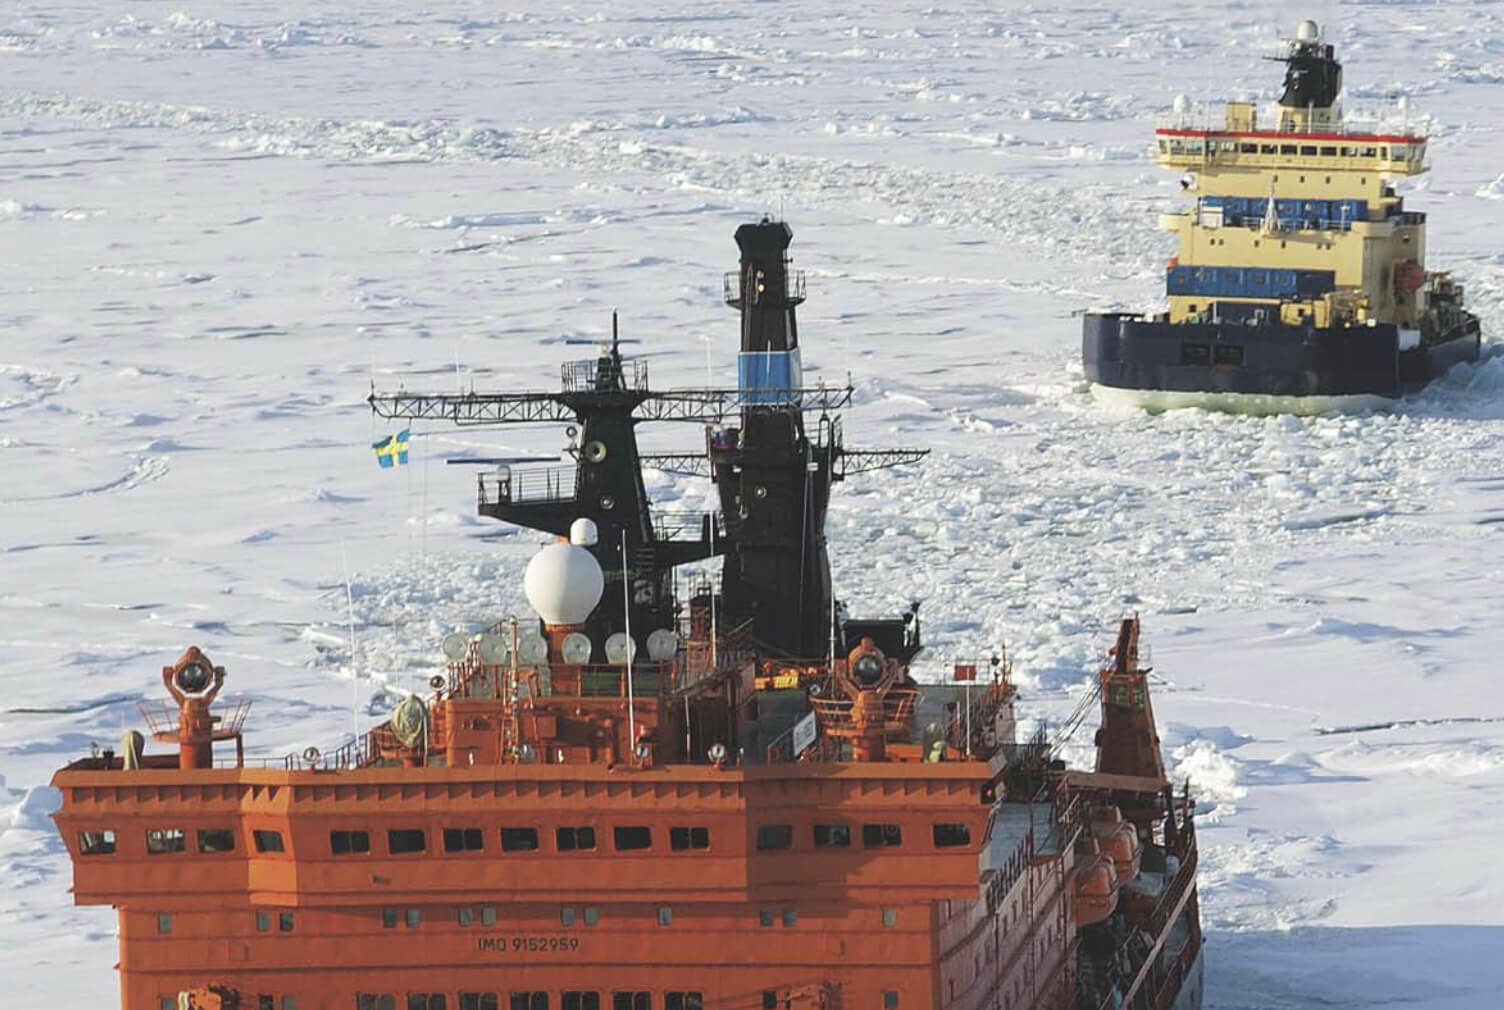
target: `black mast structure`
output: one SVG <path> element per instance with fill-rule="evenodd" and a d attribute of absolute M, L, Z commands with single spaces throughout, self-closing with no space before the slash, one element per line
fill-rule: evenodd
<path fill-rule="evenodd" d="M 790 279 L 785 251 L 792 234 L 785 224 L 765 221 L 737 229 L 744 262 L 736 287 L 727 279 L 726 300 L 743 313 L 738 387 L 651 390 L 645 360 L 622 358 L 614 313 L 611 342 L 596 359 L 564 363 L 558 392 L 371 393 L 367 400 L 377 417 L 410 421 L 442 421 L 473 429 L 559 421 L 576 425 L 568 451 L 573 463 L 555 467 L 506 467 L 478 476 L 478 514 L 564 537 L 575 518 L 591 518 L 600 532 L 594 552 L 605 574 L 607 587 L 584 629 L 598 650 L 609 634 L 627 631 L 626 606 L 639 651 L 651 630 L 676 628 L 678 606 L 672 594 L 672 570 L 680 565 L 724 555 L 721 606 L 727 627 L 751 621 L 751 635 L 763 652 L 793 657 L 824 657 L 832 633 L 830 571 L 822 532 L 830 483 L 851 474 L 920 460 L 928 450 L 846 451 L 833 412 L 850 403 L 853 387 L 801 386 L 793 306 L 803 300 L 803 275 Z M 656 514 L 640 474 L 644 466 L 709 477 L 719 486 L 723 516 Z M 646 454 L 638 449 L 636 426 L 641 421 L 687 421 L 707 426 L 706 447 L 698 451 Z M 812 443 L 805 434 L 804 413 L 818 413 L 820 439 Z M 623 592 L 624 567 L 632 585 Z"/>

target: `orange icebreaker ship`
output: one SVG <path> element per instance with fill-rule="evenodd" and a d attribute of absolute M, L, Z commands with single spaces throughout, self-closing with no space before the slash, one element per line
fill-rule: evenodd
<path fill-rule="evenodd" d="M 632 519 L 639 541 L 606 524 L 644 505 L 628 487 L 603 510 L 599 494 L 519 500 L 523 479 L 507 472 L 482 509 L 532 508 L 531 520 L 568 537 L 541 549 L 524 580 L 537 620 L 507 620 L 445 641 L 447 667 L 429 695 L 404 699 L 389 720 L 341 747 L 252 766 L 240 747 L 246 704 L 215 706 L 226 673 L 195 647 L 162 671 L 172 702 L 146 710 L 156 743 L 150 754 L 140 733 L 127 734 L 119 750 L 68 764 L 53 780 L 64 802 L 54 816 L 74 862 L 75 899 L 117 907 L 124 1010 L 1031 1010 L 1200 1007 L 1201 937 L 1195 895 L 1196 843 L 1188 802 L 1174 797 L 1160 760 L 1135 618 L 1126 620 L 1099 683 L 1102 717 L 1093 772 L 1066 770 L 1043 737 L 1014 741 L 1014 690 L 1002 657 L 956 667 L 956 684 L 921 686 L 908 664 L 920 649 L 917 604 L 899 620 L 850 620 L 834 600 L 821 534 L 806 567 L 784 565 L 787 481 L 840 479 L 838 428 L 822 411 L 820 435 L 807 437 L 804 396 L 787 378 L 794 292 L 774 224 L 750 225 L 744 251 L 772 235 L 774 256 L 743 267 L 734 305 L 757 311 L 770 291 L 790 330 L 743 369 L 744 385 L 700 402 L 733 405 L 740 427 L 713 426 L 706 447 L 724 501 L 741 503 L 722 528 L 701 526 L 709 553 L 724 554 L 723 584 L 696 588 L 675 628 L 652 624 L 678 612 L 659 594 L 661 567 L 708 555 Z M 653 402 L 627 373 L 614 346 L 573 392 L 593 391 L 631 411 Z M 616 442 L 581 441 L 579 468 L 610 466 L 639 482 L 630 422 L 605 433 Z M 792 572 L 819 602 L 807 629 L 761 618 L 788 601 L 762 592 Z M 768 644 L 828 640 L 813 657 Z M 775 492 L 723 493 L 743 478 Z M 780 469 L 778 446 L 791 446 L 797 469 Z"/>

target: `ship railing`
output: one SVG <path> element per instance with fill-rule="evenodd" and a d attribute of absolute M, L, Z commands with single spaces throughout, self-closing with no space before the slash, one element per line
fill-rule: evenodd
<path fill-rule="evenodd" d="M 739 309 L 743 307 L 742 277 L 740 271 L 728 271 L 723 276 L 723 298 L 727 305 Z M 787 274 L 787 291 L 783 305 L 796 305 L 805 301 L 807 288 L 805 272 L 801 270 L 790 270 Z M 759 304 L 762 300 L 761 293 L 754 290 L 753 304 Z"/>
<path fill-rule="evenodd" d="M 365 733 L 348 740 L 329 751 L 322 751 L 315 747 L 309 747 L 302 752 L 285 755 L 282 765 L 288 770 L 346 770 L 364 767 L 372 763 L 372 752 L 370 733 Z"/>
<path fill-rule="evenodd" d="M 607 354 L 597 358 L 563 363 L 561 367 L 561 389 L 567 393 L 622 389 L 641 392 L 648 390 L 648 376 L 647 361 L 640 359 L 621 359 Z"/>
<path fill-rule="evenodd" d="M 680 511 L 658 512 L 654 518 L 654 527 L 657 541 L 678 542 L 703 540 L 708 537 L 721 544 L 725 543 L 725 529 L 719 515 L 705 511 Z M 714 523 L 714 532 L 710 533 L 710 523 Z"/>
<path fill-rule="evenodd" d="M 233 738 L 241 733 L 253 701 L 250 697 L 239 696 L 222 700 L 220 704 L 210 709 L 214 738 L 219 740 Z M 136 706 L 152 735 L 159 739 L 178 736 L 180 731 L 181 709 L 175 701 L 140 701 Z"/>
<path fill-rule="evenodd" d="M 479 506 L 533 502 L 566 502 L 574 499 L 577 468 L 570 466 L 558 467 L 518 469 L 505 467 L 495 474 L 477 474 Z"/>

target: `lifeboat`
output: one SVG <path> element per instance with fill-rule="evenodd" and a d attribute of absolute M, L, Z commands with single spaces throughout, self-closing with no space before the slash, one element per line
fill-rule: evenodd
<path fill-rule="evenodd" d="M 1135 827 L 1129 822 L 1125 821 L 1118 806 L 1105 806 L 1092 809 L 1091 818 L 1091 832 L 1101 850 L 1113 863 L 1117 880 L 1120 884 L 1129 882 L 1139 874 L 1142 850 Z"/>
<path fill-rule="evenodd" d="M 1078 927 L 1093 925 L 1106 920 L 1115 910 L 1120 886 L 1115 866 L 1112 859 L 1102 853 L 1094 837 L 1088 837 L 1083 850 L 1077 854 L 1079 861 L 1075 872 L 1074 893 L 1075 920 Z"/>

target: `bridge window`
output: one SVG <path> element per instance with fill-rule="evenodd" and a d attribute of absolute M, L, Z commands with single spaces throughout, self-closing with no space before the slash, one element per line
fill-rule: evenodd
<path fill-rule="evenodd" d="M 613 831 L 615 848 L 620 851 L 626 851 L 646 849 L 652 846 L 651 829 L 646 826 L 616 826 Z"/>
<path fill-rule="evenodd" d="M 79 850 L 82 855 L 91 855 L 110 854 L 116 852 L 116 840 L 114 830 L 101 830 L 97 831 L 84 831 L 79 833 Z"/>
<path fill-rule="evenodd" d="M 289 911 L 278 912 L 278 929 L 282 932 L 290 932 L 294 930 L 295 921 L 293 912 Z"/>
<path fill-rule="evenodd" d="M 186 841 L 183 829 L 176 828 L 155 829 L 146 831 L 147 849 L 149 854 L 158 854 L 180 852 L 186 851 Z"/>
<path fill-rule="evenodd" d="M 561 1010 L 600 1010 L 600 993 L 595 991 L 563 991 L 561 995 Z"/>
<path fill-rule="evenodd" d="M 760 925 L 764 927 L 770 927 L 775 924 L 776 914 L 775 910 L 770 908 L 762 908 L 759 912 L 759 917 Z"/>
<path fill-rule="evenodd" d="M 776 990 L 768 989 L 764 989 L 761 995 L 761 1006 L 762 1010 L 777 1010 L 780 1000 Z"/>
<path fill-rule="evenodd" d="M 279 831 L 269 830 L 255 830 L 252 832 L 254 849 L 259 853 L 280 852 L 285 851 L 282 835 Z"/>
<path fill-rule="evenodd" d="M 271 930 L 271 916 L 270 912 L 264 911 L 257 911 L 255 919 L 257 932 L 267 932 Z"/>
<path fill-rule="evenodd" d="M 447 1010 L 447 1002 L 446 995 L 442 993 L 409 993 L 407 1000 L 407 1010 Z"/>
<path fill-rule="evenodd" d="M 499 1010 L 499 998 L 497 992 L 462 992 L 458 993 L 459 1001 L 459 1010 Z"/>
<path fill-rule="evenodd" d="M 575 923 L 577 915 L 577 910 L 571 906 L 563 906 L 560 910 L 560 921 L 562 925 L 569 926 Z"/>
<path fill-rule="evenodd" d="M 851 842 L 851 830 L 849 825 L 841 824 L 815 824 L 813 830 L 814 845 L 819 848 L 830 847 L 849 847 Z"/>
<path fill-rule="evenodd" d="M 226 829 L 199 829 L 197 833 L 198 850 L 203 853 L 233 852 L 235 847 L 235 837 L 233 831 Z"/>
<path fill-rule="evenodd" d="M 445 828 L 442 833 L 445 852 L 474 851 L 479 851 L 483 849 L 483 831 L 479 828 Z"/>
<path fill-rule="evenodd" d="M 474 920 L 474 909 L 470 907 L 460 907 L 457 911 L 457 919 L 460 926 L 470 926 Z"/>
<path fill-rule="evenodd" d="M 257 998 L 257 1004 L 258 1010 L 276 1010 L 276 1001 L 274 996 L 270 994 L 259 994 Z"/>
<path fill-rule="evenodd" d="M 494 906 L 482 907 L 481 921 L 483 925 L 491 926 L 496 924 L 497 920 L 497 910 Z"/>
<path fill-rule="evenodd" d="M 529 991 L 519 992 L 513 991 L 510 996 L 509 1010 L 548 1010 L 549 996 L 546 991 Z"/>
<path fill-rule="evenodd" d="M 694 849 L 709 849 L 709 837 L 708 828 L 700 827 L 679 826 L 670 828 L 670 835 L 671 849 L 678 851 Z"/>
<path fill-rule="evenodd" d="M 1238 148 L 1240 153 L 1245 154 L 1254 154 L 1258 152 L 1258 145 L 1251 143 L 1241 143 Z"/>
<path fill-rule="evenodd" d="M 395 997 L 389 993 L 357 993 L 356 1004 L 356 1010 L 396 1010 Z"/>
<path fill-rule="evenodd" d="M 798 920 L 797 911 L 791 908 L 784 908 L 781 914 L 781 919 L 783 927 L 792 927 L 796 925 Z"/>
<path fill-rule="evenodd" d="M 895 847 L 902 844 L 901 826 L 897 824 L 887 823 L 879 824 L 864 824 L 862 828 L 863 845 L 868 848 L 885 847 Z"/>
<path fill-rule="evenodd" d="M 500 829 L 501 846 L 504 851 L 536 851 L 539 847 L 539 838 L 537 829 L 530 827 L 513 827 Z"/>
<path fill-rule="evenodd" d="M 418 928 L 421 922 L 421 910 L 417 908 L 409 908 L 405 910 L 404 919 L 406 928 L 413 929 Z"/>
<path fill-rule="evenodd" d="M 665 991 L 664 996 L 664 1010 L 703 1010 L 704 1003 L 702 991 Z"/>
<path fill-rule="evenodd" d="M 935 823 L 933 827 L 933 838 L 934 844 L 937 848 L 966 846 L 970 844 L 970 830 L 968 825 L 963 823 Z"/>
<path fill-rule="evenodd" d="M 281 1010 L 297 1010 L 297 1001 L 294 995 L 289 994 L 282 997 Z"/>
<path fill-rule="evenodd" d="M 330 832 L 331 852 L 337 855 L 345 854 L 368 853 L 370 849 L 369 832 L 361 830 L 339 830 Z"/>
<path fill-rule="evenodd" d="M 421 829 L 391 829 L 387 831 L 389 852 L 393 854 L 401 854 L 420 853 L 426 851 L 426 839 L 425 832 Z"/>
<path fill-rule="evenodd" d="M 897 1010 L 899 1003 L 899 992 L 891 990 L 885 990 L 883 994 L 883 1002 L 884 1010 Z"/>
<path fill-rule="evenodd" d="M 671 924 L 673 920 L 673 911 L 671 906 L 659 906 L 657 912 L 658 925 L 663 926 L 667 926 Z"/>
<path fill-rule="evenodd" d="M 892 928 L 896 926 L 897 916 L 897 911 L 896 907 L 884 907 L 882 910 L 882 926 L 885 928 Z"/>
<path fill-rule="evenodd" d="M 173 915 L 164 913 L 156 916 L 157 933 L 161 934 L 171 934 L 173 930 Z"/>
<path fill-rule="evenodd" d="M 1211 360 L 1210 344 L 1201 343 L 1183 343 L 1181 347 L 1181 364 L 1187 366 L 1202 366 L 1210 364 Z"/>
<path fill-rule="evenodd" d="M 1244 347 L 1240 345 L 1227 345 L 1219 344 L 1214 349 L 1214 363 L 1220 365 L 1241 366 L 1244 361 Z"/>
<path fill-rule="evenodd" d="M 652 994 L 648 991 L 614 991 L 612 999 L 612 1010 L 652 1010 Z"/>
<path fill-rule="evenodd" d="M 756 845 L 757 849 L 762 851 L 787 849 L 791 847 L 793 840 L 793 827 L 789 825 L 760 825 L 757 830 Z"/>
<path fill-rule="evenodd" d="M 600 916 L 600 911 L 599 907 L 593 906 L 588 906 L 583 909 L 583 920 L 586 926 L 594 926 L 599 922 Z"/>
<path fill-rule="evenodd" d="M 596 846 L 595 828 L 588 826 L 567 826 L 556 828 L 556 847 L 559 852 L 594 850 Z"/>
<path fill-rule="evenodd" d="M 396 928 L 398 917 L 396 908 L 383 908 L 381 911 L 382 924 L 384 928 L 391 929 Z"/>

